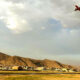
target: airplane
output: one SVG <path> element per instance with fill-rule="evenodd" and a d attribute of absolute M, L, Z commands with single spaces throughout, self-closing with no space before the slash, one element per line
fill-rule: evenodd
<path fill-rule="evenodd" d="M 80 7 L 77 5 L 75 5 L 76 9 L 75 7 L 75 11 L 80 11 Z"/>

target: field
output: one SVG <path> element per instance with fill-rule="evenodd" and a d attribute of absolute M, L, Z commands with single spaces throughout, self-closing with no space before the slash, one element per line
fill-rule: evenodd
<path fill-rule="evenodd" d="M 50 73 L 53 71 L 36 71 L 38 72 L 34 71 L 0 71 L 0 74 L 2 74 L 1 73 L 5 75 L 1 75 L 0 76 L 0 80 L 80 80 L 80 74 L 46 74 L 48 75 L 44 74 L 39 74 L 41 75 L 37 74 L 34 75 L 34 73 Z M 33 73 L 29 75 L 24 75 L 20 74 L 16 75 L 15 74 L 9 75 L 12 73 Z M 11 73 L 6 75 L 5 74 L 5 73 Z M 32 74 L 33 74 L 33 75 L 32 76 Z"/>
<path fill-rule="evenodd" d="M 0 76 L 0 80 L 80 80 L 80 75 L 78 74 L 71 74 L 73 75 L 67 74 L 68 75 L 64 74 L 55 74 L 53 75 L 13 75 L 9 76 L 9 75 L 4 76 Z"/>

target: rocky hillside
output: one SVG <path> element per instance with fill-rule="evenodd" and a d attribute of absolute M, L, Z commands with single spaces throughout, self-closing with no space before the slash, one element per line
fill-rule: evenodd
<path fill-rule="evenodd" d="M 21 57 L 17 56 L 13 56 L 7 55 L 3 53 L 0 52 L 0 65 L 9 66 L 18 65 L 27 66 L 34 67 L 43 66 L 49 68 L 55 67 L 56 68 L 75 68 L 73 66 L 62 64 L 60 62 L 52 60 L 45 59 L 43 60 L 39 60 L 28 58 Z"/>

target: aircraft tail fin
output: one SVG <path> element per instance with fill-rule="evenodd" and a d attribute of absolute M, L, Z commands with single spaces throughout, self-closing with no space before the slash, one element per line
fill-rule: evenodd
<path fill-rule="evenodd" d="M 76 5 L 75 4 L 76 9 L 75 7 L 75 11 L 79 9 L 80 8 Z"/>

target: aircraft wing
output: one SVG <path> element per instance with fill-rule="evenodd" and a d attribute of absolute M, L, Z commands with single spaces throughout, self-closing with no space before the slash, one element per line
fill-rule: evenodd
<path fill-rule="evenodd" d="M 75 5 L 76 8 L 79 8 L 77 7 L 79 6 Z"/>

